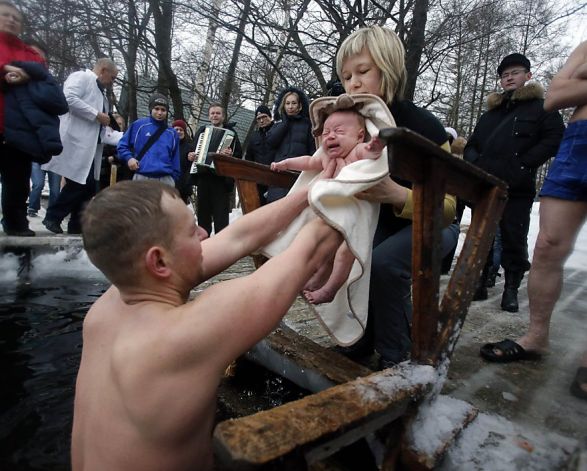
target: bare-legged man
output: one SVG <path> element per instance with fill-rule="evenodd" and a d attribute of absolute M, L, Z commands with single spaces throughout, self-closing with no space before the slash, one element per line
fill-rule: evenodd
<path fill-rule="evenodd" d="M 497 362 L 508 362 L 537 357 L 548 350 L 550 322 L 554 307 L 561 294 L 564 263 L 574 249 L 575 240 L 587 217 L 587 40 L 574 50 L 560 72 L 553 79 L 544 106 L 549 111 L 576 106 L 555 160 L 552 164 L 541 192 L 539 231 L 528 281 L 530 320 L 529 331 L 515 342 L 507 339 L 502 342 L 487 344 L 481 348 L 481 355 L 487 360 Z M 587 400 L 587 350 L 571 388 L 572 394 Z"/>
<path fill-rule="evenodd" d="M 273 330 L 307 281 L 325 259 L 333 256 L 343 237 L 320 219 L 315 219 L 304 227 L 288 249 L 248 276 L 215 284 L 187 303 L 192 288 L 269 242 L 307 206 L 307 191 L 300 191 L 243 217 L 211 238 L 200 228 L 174 188 L 155 181 L 120 182 L 99 193 L 89 204 L 83 215 L 84 245 L 90 259 L 113 284 L 92 306 L 84 321 L 82 358 L 77 380 L 72 438 L 72 470 L 210 470 L 213 465 L 211 445 L 217 386 L 227 365 Z"/>

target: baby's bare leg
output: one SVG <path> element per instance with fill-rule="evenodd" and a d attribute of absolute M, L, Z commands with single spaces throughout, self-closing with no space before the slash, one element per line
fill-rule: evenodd
<path fill-rule="evenodd" d="M 333 269 L 334 259 L 330 259 L 322 264 L 306 284 L 303 291 L 304 293 L 308 291 L 314 291 L 322 287 L 327 281 Z"/>
<path fill-rule="evenodd" d="M 345 242 L 343 242 L 336 253 L 332 270 L 327 282 L 318 289 L 313 290 L 304 290 L 304 295 L 309 302 L 313 304 L 319 304 L 329 302 L 333 300 L 337 292 L 348 278 L 355 258 Z"/>

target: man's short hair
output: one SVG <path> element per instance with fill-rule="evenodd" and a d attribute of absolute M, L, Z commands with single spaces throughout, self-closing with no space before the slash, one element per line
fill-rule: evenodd
<path fill-rule="evenodd" d="M 116 286 L 132 286 L 138 277 L 137 264 L 148 249 L 157 245 L 170 249 L 173 241 L 172 224 L 172 216 L 163 209 L 162 204 L 163 195 L 166 194 L 173 198 L 181 198 L 176 188 L 151 180 L 120 182 L 100 192 L 90 202 L 82 214 L 82 231 L 84 247 L 90 260 Z"/>
<path fill-rule="evenodd" d="M 208 110 L 209 112 L 211 108 L 221 108 L 224 116 L 225 112 L 225 110 L 222 104 L 218 102 L 213 102 L 209 105 Z"/>

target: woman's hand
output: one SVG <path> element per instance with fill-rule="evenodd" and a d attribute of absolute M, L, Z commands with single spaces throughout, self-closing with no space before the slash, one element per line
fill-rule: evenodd
<path fill-rule="evenodd" d="M 377 203 L 390 204 L 399 210 L 403 208 L 408 196 L 408 189 L 400 185 L 390 178 L 386 177 L 369 189 L 355 195 L 357 198 Z"/>
<path fill-rule="evenodd" d="M 4 68 L 5 74 L 4 78 L 6 82 L 11 85 L 17 85 L 25 83 L 30 80 L 29 75 L 21 68 L 10 65 L 5 65 Z"/>

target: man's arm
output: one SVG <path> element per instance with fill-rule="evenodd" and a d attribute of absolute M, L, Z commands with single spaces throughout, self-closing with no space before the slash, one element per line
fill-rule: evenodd
<path fill-rule="evenodd" d="M 551 83 L 544 104 L 545 111 L 552 111 L 571 107 L 587 105 L 587 82 L 585 73 L 587 73 L 587 41 L 584 41 L 573 51 L 560 71 L 556 74 Z"/>
<path fill-rule="evenodd" d="M 117 154 L 119 159 L 127 163 L 133 156 L 131 148 L 131 144 L 133 137 L 134 123 L 132 123 L 123 135 L 117 145 Z"/>
<path fill-rule="evenodd" d="M 323 262 L 333 256 L 343 239 L 339 233 L 327 225 L 320 219 L 314 219 L 303 228 L 289 247 L 281 254 L 271 259 L 251 275 L 217 284 L 207 289 L 192 302 L 183 307 L 183 314 L 177 326 L 177 330 L 184 340 L 182 344 L 196 352 L 193 356 L 193 361 L 206 362 L 214 371 L 221 372 L 227 364 L 246 351 L 271 332 L 287 311 L 307 281 Z M 194 337 L 199 340 L 196 344 Z"/>
<path fill-rule="evenodd" d="M 216 235 L 202 242 L 203 254 L 203 276 L 204 280 L 219 273 L 238 260 L 272 241 L 308 204 L 308 189 L 305 188 L 273 203 L 264 206 L 240 218 Z"/>

